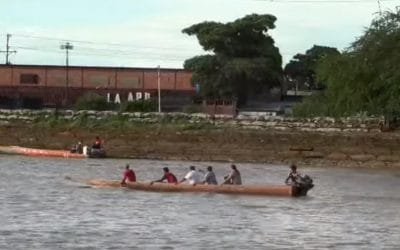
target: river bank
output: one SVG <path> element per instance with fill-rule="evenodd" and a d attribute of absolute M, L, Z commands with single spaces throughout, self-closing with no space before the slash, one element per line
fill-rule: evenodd
<path fill-rule="evenodd" d="M 66 122 L 62 120 L 48 120 L 39 122 L 28 123 L 19 121 L 8 122 L 0 126 L 0 145 L 17 145 L 27 147 L 51 149 L 66 149 L 79 140 L 88 145 L 92 142 L 95 136 L 100 136 L 104 141 L 109 157 L 120 158 L 154 159 L 167 160 L 202 161 L 245 162 L 281 164 L 287 164 L 294 162 L 302 166 L 390 168 L 400 168 L 400 134 L 396 132 L 384 133 L 375 131 L 371 132 L 329 132 L 265 129 L 250 129 L 225 126 L 217 126 L 207 123 L 192 124 L 186 123 L 127 123 L 119 121 L 108 122 L 100 121 L 80 123 Z"/>

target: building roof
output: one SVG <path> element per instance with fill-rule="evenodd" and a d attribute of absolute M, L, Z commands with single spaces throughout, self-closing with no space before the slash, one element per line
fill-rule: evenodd
<path fill-rule="evenodd" d="M 109 69 L 114 70 L 135 70 L 148 71 L 152 71 L 157 70 L 157 67 L 152 68 L 146 67 L 125 67 L 103 66 L 81 66 L 71 65 L 67 68 L 74 69 L 98 69 L 105 70 Z M 20 64 L 0 64 L 0 68 L 7 68 L 11 67 L 20 68 L 57 68 L 55 69 L 61 68 L 63 69 L 67 66 L 63 65 L 40 65 Z M 186 72 L 190 73 L 190 71 L 180 68 L 159 68 L 163 71 L 179 71 Z"/>

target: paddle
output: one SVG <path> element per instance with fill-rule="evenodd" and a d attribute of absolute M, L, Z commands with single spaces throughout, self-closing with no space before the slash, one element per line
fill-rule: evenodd
<path fill-rule="evenodd" d="M 65 176 L 64 179 L 69 181 L 72 182 L 80 184 L 85 183 L 87 182 L 83 180 L 80 180 L 73 178 L 70 176 Z M 85 184 L 87 185 L 82 185 L 76 186 L 79 188 L 93 188 L 91 187 L 93 186 L 89 185 Z"/>

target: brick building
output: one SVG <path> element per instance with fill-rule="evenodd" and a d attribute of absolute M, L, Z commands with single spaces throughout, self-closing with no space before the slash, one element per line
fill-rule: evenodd
<path fill-rule="evenodd" d="M 138 68 L 104 67 L 71 66 L 67 68 L 63 66 L 29 65 L 0 65 L 0 106 L 27 107 L 69 107 L 73 105 L 79 97 L 89 92 L 96 93 L 105 96 L 114 96 L 118 94 L 122 102 L 127 100 L 129 95 L 135 98 L 143 98 L 146 96 L 152 98 L 157 97 L 158 89 L 158 72 L 157 68 Z M 165 108 L 178 109 L 181 105 L 189 104 L 196 93 L 196 88 L 191 84 L 192 73 L 181 69 L 160 69 L 160 85 L 163 105 Z"/>

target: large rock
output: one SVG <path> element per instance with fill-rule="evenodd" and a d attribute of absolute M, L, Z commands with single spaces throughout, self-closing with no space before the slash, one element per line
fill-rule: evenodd
<path fill-rule="evenodd" d="M 365 153 L 363 152 L 362 148 L 357 145 L 358 146 L 344 146 L 340 148 L 340 152 L 341 152 L 348 155 L 360 155 Z"/>
<path fill-rule="evenodd" d="M 320 152 L 312 151 L 304 151 L 301 153 L 304 158 L 314 158 L 312 159 L 324 158 L 324 154 Z"/>
<path fill-rule="evenodd" d="M 399 162 L 400 160 L 400 156 L 396 155 L 381 155 L 377 157 L 378 162 L 379 161 L 388 162 Z"/>
<path fill-rule="evenodd" d="M 326 158 L 330 160 L 341 161 L 347 160 L 348 158 L 349 157 L 345 154 L 341 152 L 334 152 L 330 154 L 326 157 Z"/>
<path fill-rule="evenodd" d="M 316 128 L 315 131 L 328 133 L 337 132 L 341 132 L 341 129 L 339 128 Z"/>
<path fill-rule="evenodd" d="M 301 153 L 297 151 L 282 151 L 278 153 L 281 158 L 284 159 L 288 159 L 297 158 L 301 157 Z"/>
<path fill-rule="evenodd" d="M 393 163 L 387 163 L 387 166 L 390 167 L 398 169 L 400 169 L 400 162 L 395 162 Z"/>
<path fill-rule="evenodd" d="M 356 155 L 350 155 L 350 158 L 355 161 L 365 162 L 374 160 L 377 158 L 373 155 L 369 154 L 358 154 Z"/>
<path fill-rule="evenodd" d="M 369 161 L 364 163 L 366 167 L 375 168 L 382 168 L 386 166 L 386 164 L 382 161 L 372 160 L 374 161 Z"/>

